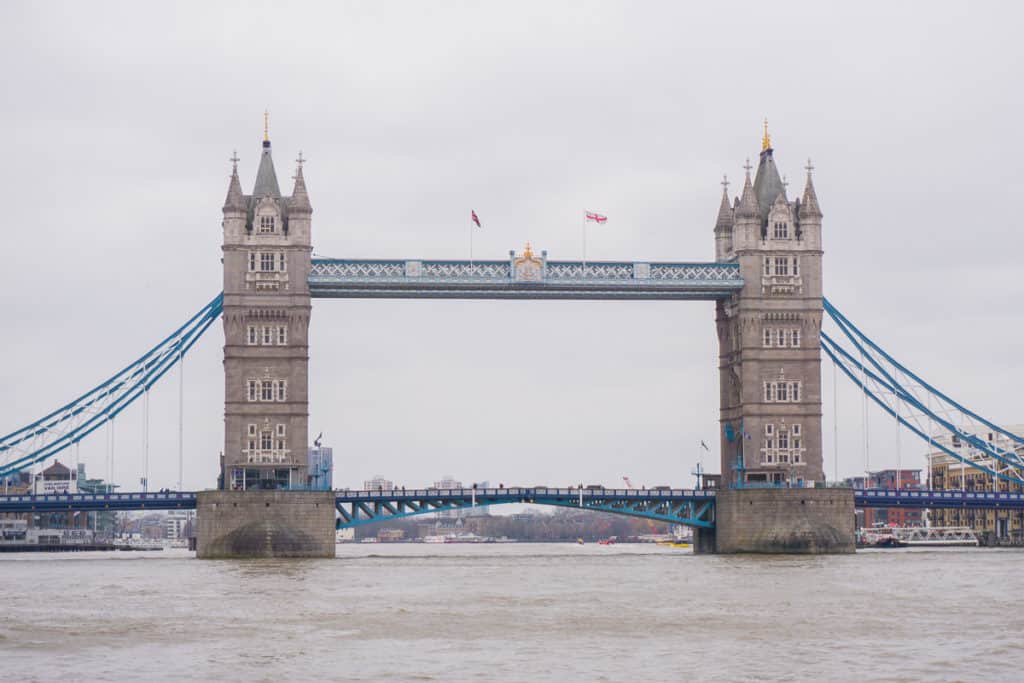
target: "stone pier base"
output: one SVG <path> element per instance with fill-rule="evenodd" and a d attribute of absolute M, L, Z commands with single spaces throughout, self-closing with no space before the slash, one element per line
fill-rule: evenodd
<path fill-rule="evenodd" d="M 816 554 L 854 553 L 855 548 L 854 492 L 850 489 L 795 489 L 722 489 L 716 493 L 715 530 L 696 530 L 694 552 L 739 553 Z"/>
<path fill-rule="evenodd" d="M 196 556 L 202 559 L 230 558 L 335 558 L 335 519 L 334 494 L 330 491 L 205 491 L 197 494 L 197 523 Z"/>

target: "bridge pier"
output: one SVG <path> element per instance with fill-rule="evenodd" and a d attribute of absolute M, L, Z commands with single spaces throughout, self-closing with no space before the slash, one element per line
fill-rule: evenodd
<path fill-rule="evenodd" d="M 834 554 L 853 553 L 855 549 L 854 493 L 851 489 L 776 488 L 752 489 L 722 489 L 716 494 L 715 529 L 698 529 L 694 537 L 694 550 L 698 553 Z"/>
<path fill-rule="evenodd" d="M 272 490 L 268 491 L 205 491 L 197 494 L 197 536 L 196 557 L 202 559 L 248 558 L 335 558 L 335 503 L 333 491 L 304 491 Z"/>

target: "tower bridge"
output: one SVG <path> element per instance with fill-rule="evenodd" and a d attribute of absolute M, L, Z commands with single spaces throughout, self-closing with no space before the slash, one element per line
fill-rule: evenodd
<path fill-rule="evenodd" d="M 459 260 L 312 258 L 312 207 L 300 154 L 290 196 L 281 193 L 266 131 L 252 193 L 243 193 L 235 156 L 223 211 L 223 291 L 189 321 L 139 359 L 86 394 L 0 440 L 0 477 L 7 477 L 79 443 L 159 381 L 218 317 L 224 322 L 224 447 L 216 490 L 169 494 L 135 493 L 70 496 L 11 496 L 0 498 L 0 512 L 64 509 L 155 509 L 194 507 L 199 511 L 198 556 L 333 555 L 333 528 L 473 505 L 521 502 L 584 507 L 694 526 L 700 550 L 724 552 L 850 552 L 854 549 L 853 504 L 1024 508 L 1024 439 L 1001 429 L 939 392 L 882 350 L 822 297 L 822 218 L 809 161 L 802 195 L 790 199 L 775 164 L 774 151 L 766 130 L 755 176 L 748 162 L 740 194 L 730 200 L 726 181 L 713 229 L 715 261 L 703 262 L 555 260 L 529 246 L 501 260 Z M 714 301 L 719 352 L 721 488 L 715 491 L 655 490 L 504 489 L 391 492 L 338 492 L 309 490 L 308 447 L 309 326 L 313 298 L 409 298 Z M 968 452 L 942 447 L 950 456 L 1005 482 L 1005 494 L 947 496 L 947 492 L 923 492 L 918 496 L 825 487 L 822 445 L 821 349 L 865 394 L 918 436 L 932 440 L 924 421 L 971 445 Z M 1014 444 L 1008 449 L 981 438 L 982 430 L 996 430 Z M 840 329 L 835 338 L 821 331 L 826 318 Z"/>

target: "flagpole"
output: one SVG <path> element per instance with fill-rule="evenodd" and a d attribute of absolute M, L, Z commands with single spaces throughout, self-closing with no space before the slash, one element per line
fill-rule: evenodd
<path fill-rule="evenodd" d="M 586 218 L 587 212 L 584 208 L 582 215 L 583 220 L 582 223 L 582 263 L 585 268 L 586 265 L 586 225 L 587 221 Z"/>
<path fill-rule="evenodd" d="M 469 258 L 471 270 L 473 265 L 473 232 L 474 224 L 471 216 L 471 220 L 469 224 L 470 238 L 469 242 L 470 244 L 470 258 Z"/>

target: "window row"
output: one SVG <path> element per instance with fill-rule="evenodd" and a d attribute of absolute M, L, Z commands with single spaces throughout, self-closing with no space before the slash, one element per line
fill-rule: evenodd
<path fill-rule="evenodd" d="M 247 328 L 247 345 L 275 345 L 282 346 L 287 345 L 287 325 L 266 325 L 262 326 L 250 325 Z"/>
<path fill-rule="evenodd" d="M 801 382 L 797 381 L 776 381 L 772 382 L 766 381 L 764 384 L 764 401 L 769 403 L 774 402 L 799 402 L 801 399 Z"/>
<path fill-rule="evenodd" d="M 248 255 L 248 270 L 251 272 L 286 272 L 287 268 L 286 257 L 286 252 L 259 252 L 251 251 Z"/>
<path fill-rule="evenodd" d="M 282 402 L 287 400 L 287 380 L 257 380 L 249 379 L 247 385 L 247 390 L 248 401 L 253 402 Z"/>
<path fill-rule="evenodd" d="M 277 451 L 282 452 L 287 450 L 286 443 L 286 424 L 277 424 L 275 429 L 271 429 L 269 425 L 264 425 L 262 430 L 255 424 L 249 424 L 247 432 L 247 446 L 246 453 L 252 455 L 259 451 Z"/>
<path fill-rule="evenodd" d="M 801 428 L 800 424 L 782 425 L 777 426 L 770 423 L 764 426 L 764 434 L 761 463 L 770 465 L 779 464 L 801 464 L 803 449 Z"/>
<path fill-rule="evenodd" d="M 799 276 L 799 256 L 765 256 L 763 259 L 763 276 Z"/>
<path fill-rule="evenodd" d="M 275 216 L 271 215 L 261 215 L 259 218 L 259 233 L 273 233 L 275 230 Z"/>
<path fill-rule="evenodd" d="M 767 348 L 775 347 L 782 348 L 799 348 L 801 338 L 799 328 L 764 328 L 763 333 L 763 346 Z"/>

